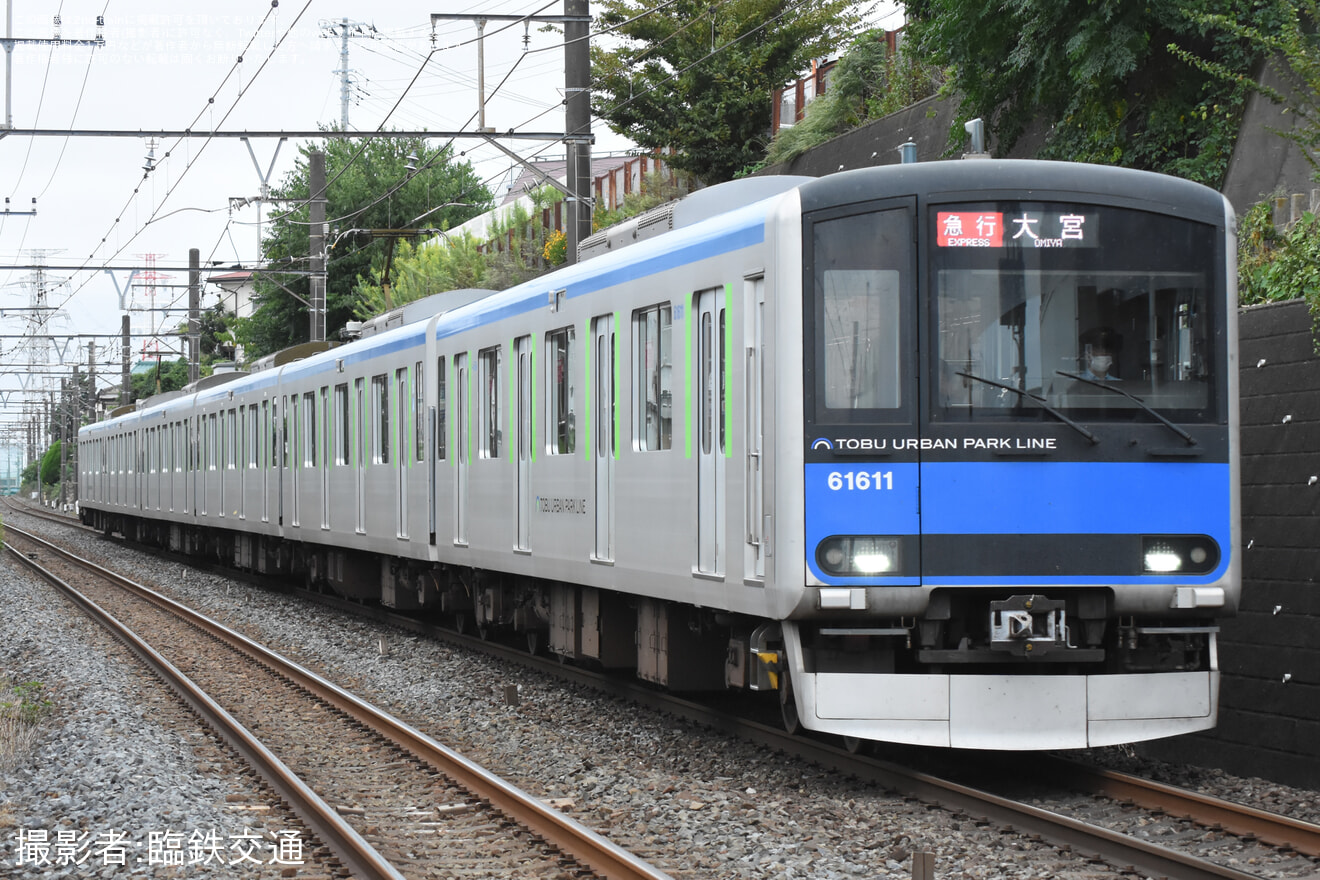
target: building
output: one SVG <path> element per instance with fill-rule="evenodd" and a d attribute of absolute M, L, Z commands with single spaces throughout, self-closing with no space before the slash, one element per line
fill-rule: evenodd
<path fill-rule="evenodd" d="M 254 273 L 247 270 L 234 270 L 224 273 L 210 275 L 207 280 L 220 288 L 220 302 L 226 311 L 240 317 L 250 317 L 255 309 L 251 299 L 254 289 Z"/>

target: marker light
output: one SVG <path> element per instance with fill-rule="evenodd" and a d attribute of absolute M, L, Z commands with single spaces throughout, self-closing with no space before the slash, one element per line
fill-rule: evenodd
<path fill-rule="evenodd" d="M 900 564 L 899 540 L 894 537 L 870 536 L 833 536 L 821 542 L 817 548 L 817 564 L 827 573 L 839 576 L 856 576 L 877 575 L 899 571 Z"/>

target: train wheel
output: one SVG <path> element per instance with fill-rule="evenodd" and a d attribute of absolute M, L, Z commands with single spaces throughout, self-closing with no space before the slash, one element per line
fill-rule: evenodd
<path fill-rule="evenodd" d="M 842 738 L 843 746 L 848 753 L 855 755 L 862 751 L 868 741 L 858 737 L 844 735 Z"/>
<path fill-rule="evenodd" d="M 785 729 L 789 734 L 796 735 L 801 731 L 801 723 L 791 683 L 791 677 L 785 672 L 781 673 L 779 690 L 782 721 Z"/>
<path fill-rule="evenodd" d="M 526 633 L 526 641 L 528 653 L 532 655 L 537 655 L 540 651 L 542 638 L 541 637 L 542 634 L 537 630 L 528 630 Z"/>
<path fill-rule="evenodd" d="M 460 611 L 455 613 L 453 626 L 454 630 L 457 634 L 462 635 L 467 631 L 468 625 L 467 615 L 464 612 Z"/>

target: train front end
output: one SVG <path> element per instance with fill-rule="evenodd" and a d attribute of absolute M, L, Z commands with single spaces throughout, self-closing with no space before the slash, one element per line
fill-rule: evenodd
<path fill-rule="evenodd" d="M 983 160 L 903 166 L 882 174 L 822 178 L 802 190 L 801 449 L 779 451 L 801 469 L 801 525 L 782 530 L 777 572 L 801 558 L 803 586 L 782 633 L 793 708 L 806 727 L 854 738 L 985 749 L 1081 748 L 1163 737 L 1212 727 L 1218 714 L 1217 619 L 1235 612 L 1240 590 L 1234 217 L 1219 193 L 1183 181 L 1128 170 L 1052 163 Z"/>

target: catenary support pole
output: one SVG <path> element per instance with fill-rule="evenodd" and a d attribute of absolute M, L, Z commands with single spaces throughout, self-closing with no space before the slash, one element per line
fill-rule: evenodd
<path fill-rule="evenodd" d="M 200 375 L 200 253 L 198 248 L 189 249 L 188 350 L 188 375 L 190 384 L 197 381 Z"/>
<path fill-rule="evenodd" d="M 309 155 L 309 215 L 310 295 L 309 299 L 310 341 L 319 342 L 326 340 L 326 262 L 325 257 L 326 181 L 325 152 L 313 150 Z"/>
<path fill-rule="evenodd" d="M 589 0 L 565 0 L 565 17 L 582 17 L 582 21 L 570 20 L 565 22 L 565 81 L 567 185 L 572 194 L 567 205 L 566 255 L 568 264 L 576 263 L 579 243 L 591 234 L 592 215 L 590 193 L 592 183 L 591 164 L 589 22 L 585 19 L 589 13 Z"/>

